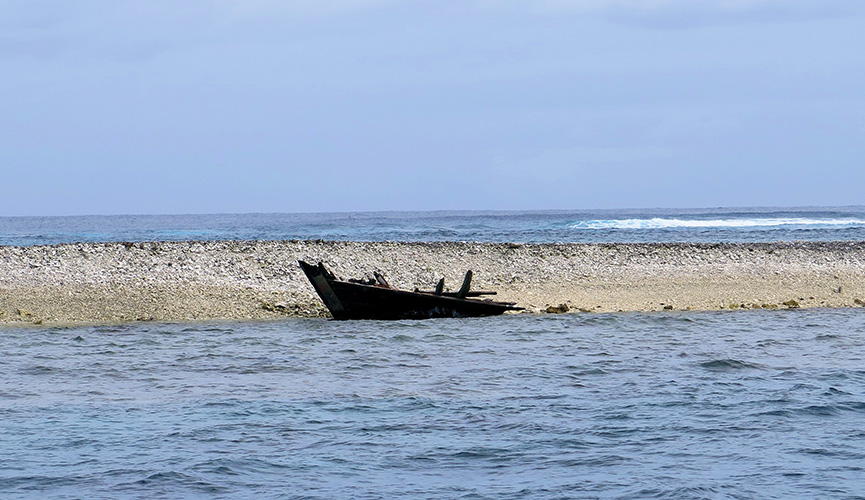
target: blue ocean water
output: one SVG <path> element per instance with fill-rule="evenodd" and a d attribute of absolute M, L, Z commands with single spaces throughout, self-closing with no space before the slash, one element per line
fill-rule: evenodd
<path fill-rule="evenodd" d="M 614 210 L 487 212 L 368 212 L 350 213 L 85 216 L 57 217 L 0 217 L 0 245 L 37 245 L 76 242 L 111 241 L 234 240 L 267 240 L 312 239 L 370 241 L 461 241 L 534 243 L 549 242 L 724 242 L 865 240 L 865 206 L 851 207 Z"/>
<path fill-rule="evenodd" d="M 647 499 L 762 499 L 865 498 L 865 315 L 858 309 L 686 313 L 535 315 L 397 322 L 304 320 L 255 323 L 145 324 L 65 328 L 3 328 L 0 344 L 0 498 L 9 499 L 243 499 Z"/>

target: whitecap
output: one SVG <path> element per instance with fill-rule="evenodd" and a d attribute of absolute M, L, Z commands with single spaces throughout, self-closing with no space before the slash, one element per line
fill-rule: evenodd
<path fill-rule="evenodd" d="M 721 219 L 694 219 L 656 218 L 644 219 L 636 218 L 627 219 L 591 220 L 575 221 L 569 224 L 569 228 L 578 230 L 621 229 L 665 229 L 688 228 L 712 228 L 719 229 L 730 228 L 734 229 L 751 228 L 765 228 L 797 226 L 802 227 L 819 227 L 823 226 L 842 227 L 865 226 L 865 219 L 849 218 L 801 218 L 797 217 L 783 218 L 743 218 Z"/>

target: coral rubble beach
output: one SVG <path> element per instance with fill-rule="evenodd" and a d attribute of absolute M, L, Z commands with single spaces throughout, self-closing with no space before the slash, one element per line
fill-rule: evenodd
<path fill-rule="evenodd" d="M 328 315 L 298 266 L 297 260 L 322 261 L 340 278 L 364 277 L 379 269 L 394 287 L 432 289 L 441 276 L 452 289 L 458 287 L 466 270 L 474 270 L 473 289 L 497 290 L 497 300 L 513 301 L 533 312 L 593 312 L 826 307 L 860 307 L 865 305 L 865 242 L 691 243 L 609 244 L 508 244 L 440 242 L 421 243 L 301 241 L 188 241 L 129 243 L 83 243 L 24 247 L 0 246 L 0 324 L 55 324 L 263 319 L 324 316 Z"/>

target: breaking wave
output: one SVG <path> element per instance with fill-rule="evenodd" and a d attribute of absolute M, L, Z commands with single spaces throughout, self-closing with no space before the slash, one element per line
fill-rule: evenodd
<path fill-rule="evenodd" d="M 821 227 L 856 227 L 865 226 L 865 219 L 849 218 L 792 218 L 759 218 L 737 219 L 706 219 L 708 220 L 666 218 L 593 220 L 575 221 L 569 224 L 569 228 L 582 230 L 615 229 L 665 229 L 688 228 L 734 229 L 796 227 L 812 228 Z"/>

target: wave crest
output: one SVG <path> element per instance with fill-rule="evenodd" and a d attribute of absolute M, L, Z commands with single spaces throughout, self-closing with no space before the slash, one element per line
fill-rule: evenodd
<path fill-rule="evenodd" d="M 865 226 L 865 220 L 853 218 L 758 218 L 736 219 L 710 219 L 706 220 L 692 219 L 650 218 L 648 219 L 624 219 L 575 221 L 569 224 L 569 228 L 578 230 L 617 229 L 665 229 L 686 228 L 741 229 L 745 228 L 802 227 L 818 227 L 822 226 L 841 227 Z"/>

